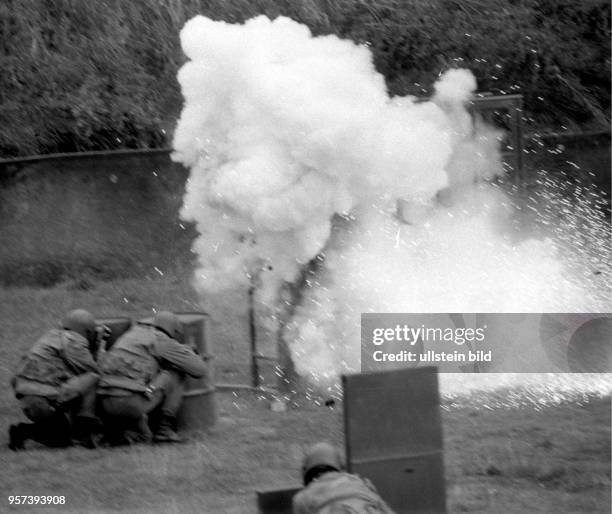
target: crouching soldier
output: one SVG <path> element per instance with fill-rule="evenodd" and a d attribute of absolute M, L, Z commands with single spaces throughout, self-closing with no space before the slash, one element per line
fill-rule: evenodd
<path fill-rule="evenodd" d="M 186 375 L 196 378 L 204 376 L 207 370 L 204 362 L 189 346 L 182 344 L 182 326 L 177 316 L 169 312 L 162 311 L 155 316 L 152 325 L 137 325 L 118 339 L 112 348 L 101 360 L 102 377 L 98 389 L 102 416 L 105 424 L 106 438 L 111 445 L 142 441 L 150 442 L 151 438 L 157 442 L 179 442 L 180 438 L 176 432 L 176 417 L 181 404 Z"/>
<path fill-rule="evenodd" d="M 298 514 L 331 514 L 337 512 L 349 512 L 375 514 L 393 514 L 393 512 L 380 497 L 371 482 L 358 476 L 344 472 L 343 460 L 338 450 L 327 443 L 318 443 L 309 449 L 305 456 L 302 469 L 305 488 L 295 495 L 293 501 L 293 513 Z"/>
<path fill-rule="evenodd" d="M 52 329 L 41 337 L 22 360 L 11 382 L 16 396 L 24 413 L 33 423 L 22 423 L 11 425 L 9 429 L 9 447 L 13 450 L 23 449 L 26 441 L 30 439 L 48 446 L 63 447 L 71 445 L 73 440 L 89 448 L 95 447 L 92 436 L 99 428 L 99 421 L 95 415 L 96 388 L 99 377 L 99 370 L 94 358 L 101 340 L 103 331 L 98 327 L 94 318 L 88 311 L 77 309 L 67 314 L 58 329 Z"/>

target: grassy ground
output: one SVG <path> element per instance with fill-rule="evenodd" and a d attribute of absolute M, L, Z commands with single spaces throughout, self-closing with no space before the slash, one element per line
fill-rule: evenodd
<path fill-rule="evenodd" d="M 328 408 L 305 402 L 283 413 L 271 412 L 266 401 L 249 393 L 221 392 L 217 394 L 219 420 L 209 432 L 190 434 L 187 443 L 174 446 L 141 446 L 90 451 L 78 448 L 57 451 L 39 447 L 15 454 L 5 447 L 8 423 L 21 417 L 8 386 L 0 399 L 0 460 L 3 464 L 0 474 L 0 511 L 8 510 L 8 494 L 64 495 L 68 503 L 56 511 L 81 512 L 95 511 L 244 513 L 254 512 L 254 491 L 298 483 L 300 457 L 305 446 L 323 438 L 342 444 L 341 407 Z M 543 409 L 485 410 L 473 408 L 443 410 L 447 491 L 450 512 L 610 512 L 610 398 L 582 404 L 569 404 Z M 66 310 L 82 304 L 100 316 L 123 314 L 137 318 L 151 313 L 151 308 L 203 309 L 185 278 L 165 277 L 149 281 L 127 280 L 96 284 L 67 283 L 52 289 L 0 289 L 0 383 L 7 384 L 21 353 Z M 238 293 L 205 304 L 215 320 L 212 326 L 219 381 L 247 381 L 247 358 L 246 299 Z M 44 512 L 40 507 L 30 509 L 19 506 L 11 509 L 21 512 Z"/>

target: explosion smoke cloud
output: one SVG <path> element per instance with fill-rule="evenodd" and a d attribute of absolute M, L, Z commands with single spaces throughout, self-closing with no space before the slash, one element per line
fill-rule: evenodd
<path fill-rule="evenodd" d="M 446 166 L 460 127 L 439 105 L 461 105 L 476 85 L 469 71 L 455 70 L 442 80 L 438 93 L 439 102 L 418 104 L 411 98 L 388 98 L 382 76 L 375 72 L 368 49 L 332 36 L 313 38 L 304 26 L 285 18 L 257 17 L 240 26 L 197 17 L 188 22 L 180 34 L 183 47 L 190 60 L 178 73 L 186 103 L 174 136 L 174 158 L 192 169 L 182 215 L 196 222 L 201 236 L 195 245 L 200 260 L 199 283 L 205 291 L 242 284 L 264 263 L 272 267 L 263 284 L 273 291 L 280 281 L 293 280 L 301 267 L 324 247 L 330 235 L 330 220 L 335 213 L 346 214 L 362 203 L 375 202 L 388 204 L 401 197 L 427 202 L 447 183 Z"/>
<path fill-rule="evenodd" d="M 359 314 L 363 312 L 565 312 L 606 310 L 580 284 L 568 277 L 552 241 L 521 240 L 509 227 L 510 200 L 493 187 L 480 182 L 503 173 L 499 152 L 500 133 L 472 119 L 463 106 L 477 85 L 468 70 L 450 70 L 435 84 L 433 101 L 419 102 L 409 97 L 388 98 L 383 77 L 375 71 L 369 49 L 331 36 L 313 37 L 306 27 L 286 18 L 257 17 L 239 26 L 197 17 L 189 21 L 181 32 L 182 46 L 189 60 L 178 73 L 186 102 L 174 136 L 174 158 L 191 169 L 181 216 L 196 223 L 200 235 L 194 245 L 200 264 L 196 277 L 199 290 L 207 293 L 247 284 L 262 268 L 260 301 L 274 303 L 281 283 L 295 280 L 303 266 L 324 249 L 326 264 L 317 278 L 317 286 L 309 288 L 286 331 L 299 372 L 324 385 L 334 381 L 340 372 L 359 368 Z M 350 215 L 342 224 L 330 240 L 334 215 Z M 396 212 L 396 200 L 403 199 L 399 219 Z"/>

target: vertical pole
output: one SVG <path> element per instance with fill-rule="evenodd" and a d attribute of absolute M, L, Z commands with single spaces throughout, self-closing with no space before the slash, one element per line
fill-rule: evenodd
<path fill-rule="evenodd" d="M 208 388 L 215 388 L 215 376 L 213 351 L 210 333 L 210 318 L 207 313 L 203 313 L 203 317 L 202 321 L 203 325 L 203 346 L 202 351 L 205 356 L 206 362 L 208 366 L 207 383 Z"/>
<path fill-rule="evenodd" d="M 286 281 L 282 287 L 279 294 L 279 299 L 281 308 L 278 315 L 279 320 L 277 336 L 277 367 L 276 371 L 277 379 L 277 389 L 282 398 L 288 399 L 291 393 L 292 385 L 295 381 L 295 370 L 288 341 L 286 338 L 286 327 L 291 321 L 299 300 L 300 291 L 300 287 Z"/>
<path fill-rule="evenodd" d="M 255 311 L 254 298 L 255 286 L 252 281 L 248 291 L 248 307 L 249 329 L 251 360 L 251 375 L 253 387 L 260 387 L 260 381 L 258 365 L 258 361 L 255 319 Z"/>
<path fill-rule="evenodd" d="M 521 97 L 516 100 L 514 107 L 515 142 L 515 146 L 517 154 L 516 162 L 517 170 L 517 175 L 520 187 L 524 186 L 525 179 L 523 167 L 523 136 L 522 129 L 523 107 L 523 99 Z"/>
<path fill-rule="evenodd" d="M 341 376 L 343 396 L 343 417 L 344 439 L 345 461 L 348 474 L 352 472 L 352 454 L 350 441 L 351 439 L 351 425 L 350 421 L 352 414 L 351 404 L 348 397 L 349 393 L 349 389 L 347 386 L 347 378 L 344 374 Z"/>

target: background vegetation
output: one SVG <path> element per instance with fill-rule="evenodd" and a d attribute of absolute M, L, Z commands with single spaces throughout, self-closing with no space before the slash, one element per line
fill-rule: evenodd
<path fill-rule="evenodd" d="M 427 95 L 436 76 L 449 67 L 464 66 L 473 70 L 483 91 L 525 94 L 527 123 L 536 128 L 597 130 L 610 128 L 610 3 L 606 0 L 417 0 L 211 0 L 101 0 L 89 3 L 83 0 L 57 0 L 49 3 L 36 0 L 3 0 L 0 7 L 0 157 L 56 152 L 166 146 L 182 103 L 175 75 L 183 60 L 177 34 L 186 20 L 198 13 L 230 22 L 239 22 L 261 13 L 274 17 L 284 14 L 308 25 L 315 34 L 334 33 L 371 47 L 378 70 L 385 75 L 390 93 Z"/>

